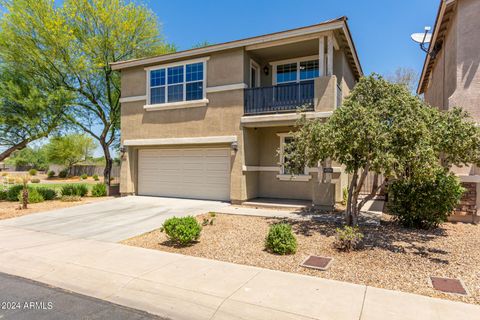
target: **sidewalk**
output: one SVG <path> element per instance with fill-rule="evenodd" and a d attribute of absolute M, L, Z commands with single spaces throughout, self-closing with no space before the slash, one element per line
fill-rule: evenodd
<path fill-rule="evenodd" d="M 67 236 L 2 226 L 0 230 L 0 271 L 34 280 L 76 292 L 174 319 L 320 319 L 351 320 L 355 319 L 372 320 L 420 319 L 426 320 L 461 319 L 480 319 L 480 306 L 461 303 L 336 281 L 180 255 L 93 240 L 75 239 Z"/>

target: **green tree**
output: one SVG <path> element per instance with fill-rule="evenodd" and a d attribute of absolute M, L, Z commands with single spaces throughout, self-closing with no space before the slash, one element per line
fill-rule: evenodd
<path fill-rule="evenodd" d="M 57 88 L 49 86 L 43 82 L 34 80 L 15 68 L 11 68 L 7 71 L 6 66 L 2 66 L 0 70 L 0 147 L 5 148 L 0 154 L 0 161 L 10 156 L 14 151 L 23 149 L 31 142 L 46 137 L 60 126 L 65 120 L 65 106 L 69 104 L 71 100 L 71 95 L 61 88 Z"/>
<path fill-rule="evenodd" d="M 0 23 L 0 57 L 6 64 L 21 66 L 24 73 L 33 78 L 40 79 L 74 94 L 75 100 L 71 107 L 69 120 L 99 142 L 105 156 L 106 164 L 104 173 L 105 181 L 109 182 L 112 164 L 111 147 L 117 145 L 120 122 L 120 83 L 119 74 L 112 71 L 110 64 L 118 61 L 155 55 L 172 51 L 174 46 L 166 45 L 161 37 L 156 16 L 148 8 L 130 1 L 118 0 L 65 0 L 61 6 L 57 6 L 51 0 L 2 0 L 5 10 Z"/>
<path fill-rule="evenodd" d="M 48 160 L 46 151 L 46 147 L 40 147 L 34 148 L 26 146 L 26 148 L 13 152 L 11 156 L 5 160 L 6 163 L 11 164 L 17 167 L 20 166 L 31 166 L 36 169 L 40 170 L 44 170 L 48 169 Z"/>
<path fill-rule="evenodd" d="M 60 136 L 56 136 L 50 139 L 49 143 L 46 146 L 48 160 L 52 163 L 66 166 L 70 169 L 74 165 L 92 156 L 93 152 L 96 147 L 94 140 L 90 137 L 82 134 L 69 134 L 71 135 Z"/>
<path fill-rule="evenodd" d="M 286 165 L 293 169 L 301 168 L 305 165 L 314 166 L 321 162 L 333 160 L 345 166 L 346 173 L 353 174 L 349 183 L 346 213 L 346 222 L 351 225 L 357 224 L 358 215 L 363 205 L 385 186 L 386 181 L 410 176 L 414 173 L 424 179 L 433 179 L 441 162 L 445 171 L 453 165 L 461 165 L 479 162 L 480 133 L 474 122 L 469 119 L 467 114 L 459 109 L 443 112 L 429 106 L 417 97 L 412 95 L 404 85 L 390 83 L 377 75 L 361 78 L 342 106 L 334 111 L 333 115 L 326 121 L 301 119 L 294 141 L 286 151 L 290 162 Z M 359 201 L 359 194 L 370 171 L 374 174 L 374 183 L 370 194 Z M 382 184 L 378 183 L 378 174 L 383 174 L 387 178 Z"/>

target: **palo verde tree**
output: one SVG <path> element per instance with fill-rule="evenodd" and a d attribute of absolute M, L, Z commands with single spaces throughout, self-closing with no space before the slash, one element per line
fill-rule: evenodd
<path fill-rule="evenodd" d="M 434 175 L 441 162 L 445 171 L 452 166 L 478 162 L 479 156 L 480 137 L 478 128 L 469 119 L 467 114 L 459 109 L 447 112 L 442 112 L 427 105 L 417 97 L 412 95 L 404 85 L 391 83 L 376 75 L 362 77 L 340 108 L 336 109 L 331 117 L 326 121 L 301 119 L 298 125 L 298 129 L 294 134 L 294 141 L 287 149 L 288 166 L 293 169 L 302 168 L 306 165 L 313 166 L 320 162 L 330 159 L 344 166 L 347 173 L 351 174 L 352 178 L 349 182 L 346 215 L 346 223 L 352 225 L 357 224 L 358 214 L 365 203 L 384 187 L 387 181 L 408 176 L 414 169 L 417 175 L 423 174 L 425 178 Z M 371 193 L 359 201 L 359 194 L 369 173 L 373 173 L 374 179 Z M 383 174 L 387 179 L 379 184 L 378 174 Z"/>
<path fill-rule="evenodd" d="M 109 182 L 112 164 L 111 147 L 118 143 L 118 135 L 120 127 L 120 83 L 119 74 L 111 70 L 110 63 L 169 52 L 174 48 L 165 44 L 160 35 L 159 25 L 156 16 L 149 9 L 132 1 L 116 0 L 65 0 L 61 6 L 56 6 L 52 0 L 0 0 L 6 11 L 0 20 L 0 58 L 5 64 L 18 66 L 30 79 L 39 79 L 74 94 L 75 100 L 71 105 L 69 112 L 69 122 L 80 128 L 98 141 L 104 153 L 106 165 L 104 173 L 105 181 Z"/>
<path fill-rule="evenodd" d="M 6 70 L 6 66 L 2 66 L 0 73 L 0 146 L 4 148 L 0 155 L 0 161 L 10 156 L 13 152 L 24 149 L 31 142 L 46 137 L 53 131 L 57 129 L 64 122 L 66 117 L 65 108 L 71 101 L 71 94 L 61 88 L 50 86 L 41 81 L 35 81 L 24 76 L 24 74 L 13 68 Z"/>

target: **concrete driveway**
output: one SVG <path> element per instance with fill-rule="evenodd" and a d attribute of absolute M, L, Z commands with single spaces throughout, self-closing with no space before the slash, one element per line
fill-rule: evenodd
<path fill-rule="evenodd" d="M 173 216 L 195 215 L 215 210 L 229 205 L 228 203 L 213 201 L 185 199 L 150 197 L 131 196 L 93 203 L 62 209 L 28 215 L 17 218 L 0 221 L 0 226 L 7 226 L 79 238 L 116 242 L 150 231 L 161 226 L 166 219 Z"/>

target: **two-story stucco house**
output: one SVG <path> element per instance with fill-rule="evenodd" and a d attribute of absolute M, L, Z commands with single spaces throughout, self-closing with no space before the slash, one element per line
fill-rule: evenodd
<path fill-rule="evenodd" d="M 473 119 L 480 125 L 480 0 L 441 0 L 430 46 L 431 55 L 427 53 L 417 92 L 423 94 L 426 102 L 443 110 L 448 110 L 457 106 L 469 112 Z M 480 205 L 480 169 L 475 165 L 459 168 L 454 168 L 454 172 L 459 175 L 460 179 L 467 190 L 453 220 L 471 221 L 476 222 L 480 221 L 477 211 Z"/>
<path fill-rule="evenodd" d="M 331 169 L 323 170 L 321 164 L 315 168 L 306 168 L 303 175 L 291 176 L 283 166 L 282 148 L 290 141 L 290 133 L 299 116 L 297 112 L 301 107 L 309 118 L 327 118 L 354 86 L 362 71 L 345 17 L 310 26 L 148 58 L 114 63 L 112 69 L 121 71 L 121 141 L 123 148 L 121 175 L 121 194 L 129 194 L 223 200 L 238 203 L 255 198 L 275 198 L 308 200 L 320 205 L 332 205 L 341 199 L 341 192 L 347 178 L 338 165 L 325 163 Z"/>

